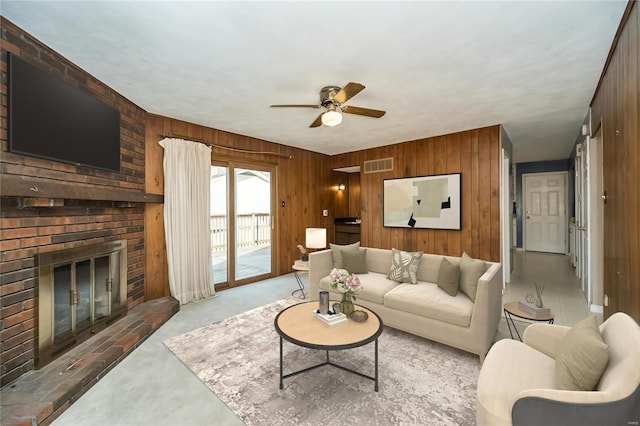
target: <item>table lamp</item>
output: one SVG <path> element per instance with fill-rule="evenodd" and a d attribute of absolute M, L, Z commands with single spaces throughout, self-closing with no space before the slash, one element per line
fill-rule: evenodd
<path fill-rule="evenodd" d="M 306 240 L 305 244 L 307 248 L 312 249 L 322 249 L 326 248 L 326 228 L 306 228 Z"/>

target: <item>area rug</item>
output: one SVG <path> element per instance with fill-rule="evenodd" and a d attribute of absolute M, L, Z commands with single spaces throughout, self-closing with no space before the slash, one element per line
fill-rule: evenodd
<path fill-rule="evenodd" d="M 244 313 L 181 335 L 165 340 L 164 344 L 247 425 L 323 425 L 327 424 L 382 425 L 470 425 L 475 423 L 475 394 L 480 364 L 477 356 L 386 327 L 379 339 L 379 392 L 375 392 L 373 381 L 331 366 L 325 366 L 285 379 L 283 389 L 279 390 L 279 338 L 274 328 L 274 319 L 278 312 L 300 300 L 286 299 Z M 374 347 L 373 343 L 363 347 L 330 353 L 332 361 L 371 376 L 374 372 Z M 303 348 L 284 341 L 284 374 L 322 362 L 326 353 Z"/>

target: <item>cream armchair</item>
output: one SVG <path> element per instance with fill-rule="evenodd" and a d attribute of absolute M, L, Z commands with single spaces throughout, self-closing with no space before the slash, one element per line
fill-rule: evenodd
<path fill-rule="evenodd" d="M 547 324 L 532 324 L 525 330 L 524 343 L 507 339 L 498 341 L 488 353 L 478 378 L 476 414 L 478 426 L 489 425 L 543 425 L 547 426 L 562 425 L 640 425 L 640 327 L 633 318 L 623 313 L 616 313 L 607 319 L 599 328 L 603 340 L 608 346 L 608 364 L 594 391 L 577 391 L 559 390 L 556 386 L 555 359 L 560 343 L 571 328 L 563 326 Z"/>

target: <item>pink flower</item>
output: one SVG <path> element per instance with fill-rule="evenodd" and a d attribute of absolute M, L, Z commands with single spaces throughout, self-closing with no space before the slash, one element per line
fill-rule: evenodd
<path fill-rule="evenodd" d="M 343 269 L 338 269 L 334 268 L 329 275 L 332 281 L 332 288 L 342 293 L 348 293 L 355 301 L 355 297 L 354 295 L 362 289 L 361 283 L 357 275 L 353 274 L 349 274 L 349 272 Z"/>
<path fill-rule="evenodd" d="M 354 274 L 353 274 L 346 278 L 346 284 L 349 290 L 354 292 L 358 292 L 361 288 L 361 284 L 359 278 Z"/>

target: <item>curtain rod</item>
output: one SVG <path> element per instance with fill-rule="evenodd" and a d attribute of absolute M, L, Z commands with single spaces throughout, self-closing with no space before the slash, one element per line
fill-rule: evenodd
<path fill-rule="evenodd" d="M 166 134 L 159 134 L 160 137 L 167 138 L 179 138 L 196 142 L 202 143 L 208 146 L 215 148 L 228 150 L 252 154 L 258 154 L 273 155 L 289 159 L 293 159 L 293 156 L 272 151 L 256 151 L 244 149 L 230 147 L 222 145 L 215 144 L 206 140 L 199 138 L 190 137 L 178 134 L 170 133 Z"/>

